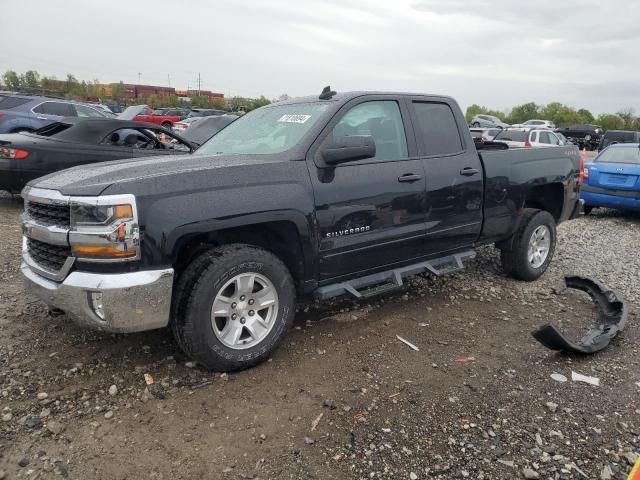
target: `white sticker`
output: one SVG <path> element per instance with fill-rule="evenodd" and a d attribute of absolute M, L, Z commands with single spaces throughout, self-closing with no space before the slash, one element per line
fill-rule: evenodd
<path fill-rule="evenodd" d="M 306 122 L 307 120 L 311 118 L 311 115 L 293 114 L 286 114 L 279 118 L 278 122 L 283 123 L 298 123 L 302 124 Z"/>

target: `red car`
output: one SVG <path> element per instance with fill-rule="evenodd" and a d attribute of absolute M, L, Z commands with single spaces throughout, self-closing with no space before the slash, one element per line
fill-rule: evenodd
<path fill-rule="evenodd" d="M 171 109 L 153 110 L 147 106 L 144 112 L 134 117 L 134 121 L 152 123 L 160 125 L 168 129 L 172 128 L 174 123 L 178 122 L 184 118 L 179 109 Z"/>

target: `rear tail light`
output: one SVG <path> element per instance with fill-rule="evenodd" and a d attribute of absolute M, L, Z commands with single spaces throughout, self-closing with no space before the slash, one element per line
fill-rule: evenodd
<path fill-rule="evenodd" d="M 4 112 L 0 111 L 0 119 L 4 114 Z"/>
<path fill-rule="evenodd" d="M 526 139 L 524 143 L 524 147 L 528 147 L 526 148 L 532 147 L 532 145 L 528 139 Z"/>
<path fill-rule="evenodd" d="M 25 159 L 28 155 L 28 151 L 23 150 L 19 149 L 15 149 L 6 147 L 0 147 L 0 158 L 9 159 Z"/>
<path fill-rule="evenodd" d="M 579 163 L 579 169 L 580 173 L 579 178 L 579 183 L 581 184 L 586 180 L 588 180 L 589 176 L 589 168 L 584 165 L 585 161 L 585 157 L 586 155 L 585 150 L 581 150 L 580 154 Z"/>

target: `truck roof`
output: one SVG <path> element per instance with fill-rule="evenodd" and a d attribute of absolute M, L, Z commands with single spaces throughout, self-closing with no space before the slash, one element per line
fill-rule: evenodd
<path fill-rule="evenodd" d="M 316 102 L 335 102 L 343 104 L 355 98 L 367 95 L 404 96 L 410 96 L 432 98 L 445 99 L 455 101 L 452 97 L 444 95 L 418 93 L 385 91 L 348 91 L 346 92 L 335 92 L 330 98 L 322 99 L 321 100 L 320 95 L 312 95 L 294 98 L 287 100 L 277 102 L 269 105 L 281 105 L 305 103 Z"/>

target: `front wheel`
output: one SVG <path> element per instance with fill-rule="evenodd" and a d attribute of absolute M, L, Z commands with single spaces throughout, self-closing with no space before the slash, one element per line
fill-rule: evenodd
<path fill-rule="evenodd" d="M 237 371 L 253 366 L 267 359 L 277 347 L 292 323 L 294 315 L 295 289 L 292 277 L 283 262 L 271 253 L 250 245 L 234 244 L 212 249 L 196 258 L 181 275 L 176 287 L 172 328 L 177 341 L 185 353 L 209 369 L 219 371 Z"/>
<path fill-rule="evenodd" d="M 583 210 L 585 216 L 590 214 L 592 211 L 594 207 L 590 205 L 584 205 Z"/>
<path fill-rule="evenodd" d="M 554 254 L 556 243 L 556 225 L 553 217 L 549 212 L 526 208 L 519 228 L 514 235 L 510 248 L 501 249 L 501 260 L 504 271 L 511 276 L 520 280 L 531 281 L 535 280 L 544 274 Z"/>
<path fill-rule="evenodd" d="M 472 125 L 472 127 L 480 127 L 480 123 L 478 122 L 474 122 Z"/>

